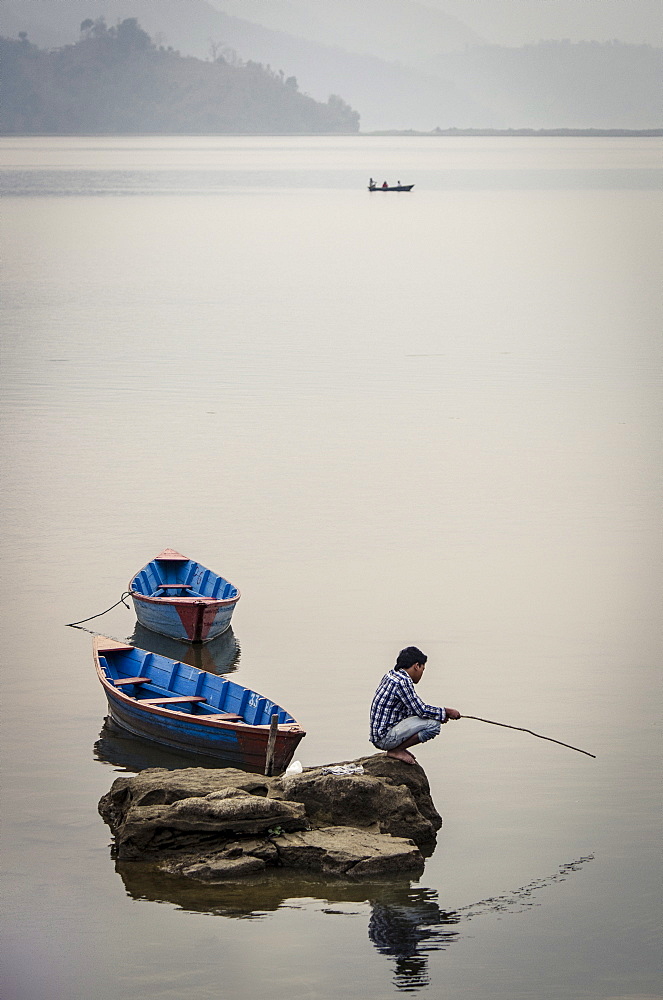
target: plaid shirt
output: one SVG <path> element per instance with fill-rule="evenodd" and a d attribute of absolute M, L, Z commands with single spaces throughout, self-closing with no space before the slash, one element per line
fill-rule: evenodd
<path fill-rule="evenodd" d="M 370 713 L 370 741 L 374 744 L 376 739 L 380 739 L 397 723 L 410 716 L 435 719 L 441 722 L 446 722 L 446 713 L 444 708 L 425 704 L 415 692 L 413 681 L 405 671 L 392 669 L 383 677 L 372 701 Z"/>

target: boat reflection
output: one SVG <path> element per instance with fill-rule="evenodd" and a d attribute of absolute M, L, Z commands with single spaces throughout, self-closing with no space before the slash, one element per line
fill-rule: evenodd
<path fill-rule="evenodd" d="M 136 773 L 149 768 L 164 768 L 168 770 L 175 770 L 188 767 L 221 768 L 234 765 L 227 764 L 221 759 L 196 753 L 178 752 L 135 736 L 115 724 L 110 717 L 106 717 L 97 741 L 94 745 L 94 756 L 99 761 L 113 766 L 118 771 Z"/>
<path fill-rule="evenodd" d="M 458 938 L 459 913 L 441 910 L 435 890 L 411 885 L 410 881 L 367 882 L 327 881 L 309 878 L 281 869 L 245 880 L 212 885 L 161 872 L 153 862 L 117 861 L 116 869 L 129 896 L 136 900 L 170 903 L 185 911 L 213 914 L 235 919 L 260 919 L 286 905 L 291 908 L 301 901 L 301 906 L 310 905 L 311 900 L 325 901 L 321 913 L 340 913 L 329 908 L 329 904 L 365 903 L 369 905 L 368 937 L 379 953 L 395 961 L 394 986 L 400 990 L 412 992 L 430 985 L 428 953 L 446 948 Z"/>
<path fill-rule="evenodd" d="M 232 629 L 228 628 L 223 634 L 208 643 L 202 644 L 192 644 L 153 632 L 137 622 L 134 631 L 127 641 L 137 647 L 190 665 L 196 668 L 219 675 L 232 672 L 237 669 L 241 651 Z"/>

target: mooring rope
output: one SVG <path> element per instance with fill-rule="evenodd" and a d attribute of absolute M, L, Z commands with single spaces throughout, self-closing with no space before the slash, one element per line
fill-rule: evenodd
<path fill-rule="evenodd" d="M 100 617 L 116 607 L 121 603 L 128 609 L 130 610 L 130 606 L 126 603 L 125 598 L 130 596 L 130 592 L 124 592 L 121 596 L 120 600 L 109 608 L 102 612 L 85 619 L 72 623 L 66 623 L 66 627 L 71 627 L 78 628 L 84 623 Z M 100 633 L 92 633 L 96 635 Z M 88 631 L 90 630 L 82 629 Z"/>
<path fill-rule="evenodd" d="M 516 730 L 528 733 L 538 738 L 550 741 L 584 754 L 596 759 L 596 755 L 589 752 L 554 739 L 535 733 L 531 730 L 485 719 L 468 715 L 461 715 L 461 718 L 472 719 L 486 723 Z"/>
<path fill-rule="evenodd" d="M 73 626 L 80 630 L 84 631 L 94 637 L 99 637 L 112 640 L 120 644 L 127 645 L 132 645 L 132 640 L 125 637 L 118 637 L 109 635 L 107 631 L 103 632 L 99 632 L 87 629 L 82 626 Z"/>

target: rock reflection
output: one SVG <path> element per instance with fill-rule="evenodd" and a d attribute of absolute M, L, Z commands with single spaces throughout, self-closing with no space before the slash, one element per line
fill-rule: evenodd
<path fill-rule="evenodd" d="M 171 904 L 185 911 L 213 914 L 236 919 L 260 919 L 281 908 L 303 908 L 314 903 L 320 913 L 360 917 L 369 906 L 368 937 L 378 952 L 394 962 L 393 985 L 399 992 L 415 992 L 431 985 L 428 964 L 429 954 L 446 948 L 460 937 L 456 926 L 477 916 L 490 913 L 523 912 L 523 903 L 531 904 L 532 894 L 564 879 L 593 859 L 592 854 L 559 867 L 558 872 L 498 897 L 490 898 L 456 910 L 444 910 L 439 906 L 437 891 L 413 885 L 409 880 L 373 882 L 327 881 L 304 876 L 300 873 L 279 869 L 239 881 L 208 884 L 162 872 L 156 862 L 116 861 L 116 869 L 130 898 L 140 900 Z M 364 909 L 346 907 L 353 903 L 363 905 Z"/>
<path fill-rule="evenodd" d="M 304 906 L 303 901 L 317 900 L 335 904 L 348 903 L 371 903 L 386 893 L 391 894 L 396 891 L 392 883 L 329 881 L 280 868 L 236 881 L 205 883 L 161 871 L 157 862 L 116 861 L 115 867 L 129 896 L 136 900 L 169 903 L 184 911 L 211 913 L 239 919 L 259 918 L 284 906 Z M 407 895 L 411 882 L 403 881 L 402 892 Z"/>
<path fill-rule="evenodd" d="M 379 952 L 395 960 L 394 986 L 403 991 L 413 991 L 430 985 L 427 952 L 444 949 L 458 937 L 458 931 L 448 929 L 450 925 L 459 924 L 460 914 L 442 910 L 438 904 L 436 891 L 429 889 L 392 886 L 371 901 L 371 915 L 368 927 L 369 938 Z"/>
<path fill-rule="evenodd" d="M 224 674 L 232 672 L 237 669 L 241 651 L 232 628 L 227 629 L 223 634 L 208 643 L 202 644 L 191 644 L 153 632 L 136 622 L 134 633 L 126 640 L 135 646 L 215 674 Z"/>
<path fill-rule="evenodd" d="M 440 909 L 437 893 L 431 889 L 411 886 L 410 882 L 331 882 L 308 878 L 282 869 L 238 882 L 207 884 L 162 872 L 154 862 L 117 861 L 115 867 L 132 899 L 173 904 L 183 911 L 208 913 L 236 919 L 260 919 L 284 906 L 299 907 L 312 900 L 325 901 L 321 912 L 358 916 L 357 912 L 329 910 L 329 904 L 363 903 L 369 905 L 368 937 L 379 953 L 395 961 L 394 984 L 400 991 L 415 991 L 430 985 L 428 953 L 446 948 L 458 938 L 458 931 L 449 929 L 460 922 L 460 914 Z"/>

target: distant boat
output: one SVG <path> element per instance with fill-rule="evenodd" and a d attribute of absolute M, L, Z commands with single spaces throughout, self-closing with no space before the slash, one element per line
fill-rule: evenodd
<path fill-rule="evenodd" d="M 400 184 L 392 186 L 369 185 L 367 190 L 372 191 L 382 191 L 387 192 L 400 191 L 404 192 L 413 190 L 414 184 L 408 185 L 402 185 Z"/>
<path fill-rule="evenodd" d="M 234 609 L 240 597 L 240 591 L 225 579 L 206 567 L 171 549 L 165 549 L 135 575 L 130 582 L 128 589 L 133 601 L 138 621 L 151 631 L 189 642 L 208 642 L 229 628 Z"/>
<path fill-rule="evenodd" d="M 94 656 L 97 673 L 107 698 L 111 720 L 118 726 L 132 734 L 176 750 L 222 759 L 226 764 L 261 773 L 265 770 L 272 715 L 279 717 L 274 746 L 272 772 L 278 774 L 285 770 L 305 733 L 293 717 L 281 707 L 254 691 L 218 675 L 199 670 L 189 665 L 102 637 L 95 637 Z"/>

